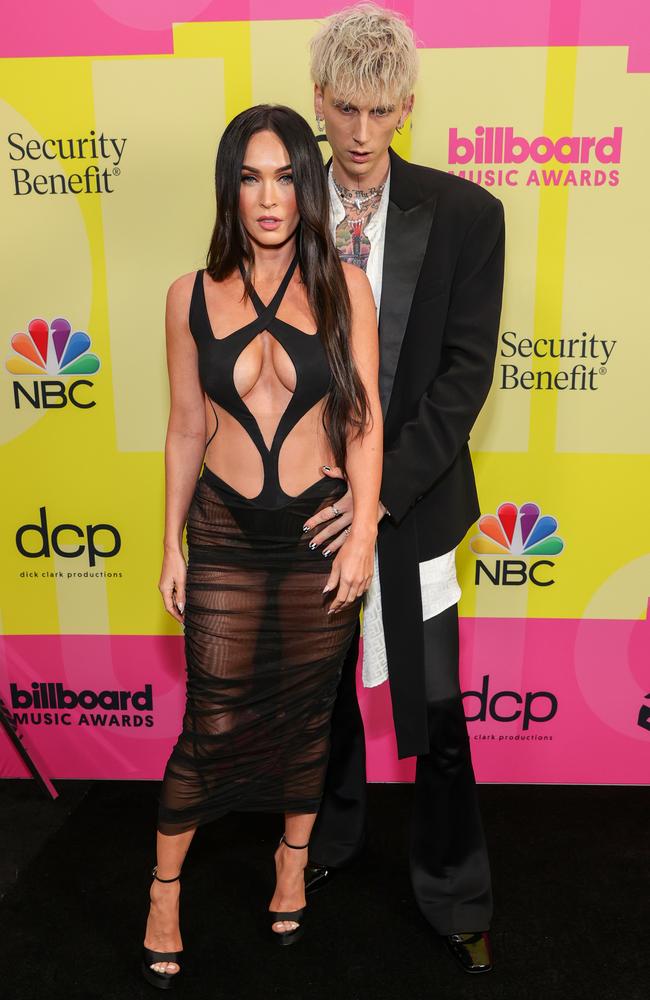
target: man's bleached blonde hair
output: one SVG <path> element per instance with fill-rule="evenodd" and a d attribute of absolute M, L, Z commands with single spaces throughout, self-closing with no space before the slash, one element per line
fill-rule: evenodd
<path fill-rule="evenodd" d="M 413 91 L 417 75 L 418 61 L 415 39 L 412 31 L 400 15 L 371 3 L 360 3 L 344 9 L 327 20 L 324 26 L 311 40 L 311 74 L 314 81 L 322 89 L 327 85 L 338 100 L 349 101 L 364 99 L 383 104 L 404 102 Z"/>

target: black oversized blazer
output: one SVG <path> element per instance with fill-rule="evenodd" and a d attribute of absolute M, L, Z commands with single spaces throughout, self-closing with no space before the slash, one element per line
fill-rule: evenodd
<path fill-rule="evenodd" d="M 492 380 L 502 300 L 505 231 L 502 201 L 474 183 L 437 169 L 410 164 L 389 148 L 391 166 L 379 322 L 380 366 L 379 385 L 384 421 L 384 459 L 380 498 L 391 514 L 380 522 L 377 542 L 384 626 L 393 712 L 400 758 L 429 752 L 424 677 L 424 655 L 419 563 L 456 547 L 480 513 L 468 442 L 470 432 L 488 393 Z"/>

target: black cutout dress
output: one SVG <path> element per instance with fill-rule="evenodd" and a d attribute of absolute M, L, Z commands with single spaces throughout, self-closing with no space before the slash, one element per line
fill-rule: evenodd
<path fill-rule="evenodd" d="M 276 313 L 298 261 L 295 257 L 269 305 L 264 305 L 255 292 L 251 297 L 258 318 L 225 337 L 214 338 L 206 305 L 202 270 L 197 272 L 190 303 L 189 326 L 198 348 L 200 377 L 205 393 L 243 425 L 262 457 L 264 484 L 258 496 L 248 499 L 204 465 L 192 499 L 187 518 L 188 566 L 184 630 L 187 674 L 186 704 L 181 732 L 167 762 L 159 800 L 158 829 L 165 834 L 180 833 L 232 811 L 317 812 L 321 798 L 329 750 L 330 721 L 343 661 L 353 636 L 361 604 L 361 597 L 332 616 L 327 614 L 333 595 L 321 593 L 331 570 L 332 558 L 308 547 L 315 532 L 302 532 L 304 521 L 319 510 L 334 503 L 348 490 L 345 480 L 324 476 L 293 497 L 281 489 L 278 467 L 280 448 L 293 427 L 329 390 L 331 374 L 320 335 L 306 333 L 278 319 Z M 234 386 L 234 369 L 237 358 L 249 343 L 265 329 L 281 344 L 296 369 L 296 387 L 277 425 L 271 445 L 267 448 L 258 423 Z"/>

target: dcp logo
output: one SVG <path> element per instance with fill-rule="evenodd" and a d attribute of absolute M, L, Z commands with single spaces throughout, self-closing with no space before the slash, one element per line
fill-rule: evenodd
<path fill-rule="evenodd" d="M 25 523 L 16 530 L 16 546 L 21 556 L 32 559 L 50 558 L 53 552 L 60 557 L 70 559 L 79 557 L 86 553 L 90 567 L 94 567 L 98 558 L 112 558 L 120 552 L 123 543 L 117 527 L 109 523 L 88 524 L 81 526 L 74 523 L 62 523 L 49 528 L 46 509 L 43 504 L 39 509 L 40 523 Z M 66 534 L 68 547 L 64 548 Z"/>

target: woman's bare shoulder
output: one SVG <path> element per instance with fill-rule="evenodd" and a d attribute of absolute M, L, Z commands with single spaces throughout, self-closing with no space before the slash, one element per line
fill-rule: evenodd
<path fill-rule="evenodd" d="M 197 270 L 181 275 L 173 280 L 168 288 L 167 295 L 168 300 L 173 301 L 180 298 L 186 300 L 191 296 L 192 291 L 197 274 Z"/>
<path fill-rule="evenodd" d="M 191 299 L 192 292 L 196 278 L 197 272 L 193 271 L 182 275 L 173 280 L 167 291 L 166 300 L 166 308 L 168 316 L 182 320 L 186 320 Z"/>
<path fill-rule="evenodd" d="M 341 262 L 351 302 L 353 308 L 374 306 L 374 299 L 370 282 L 364 270 L 356 265 Z"/>

